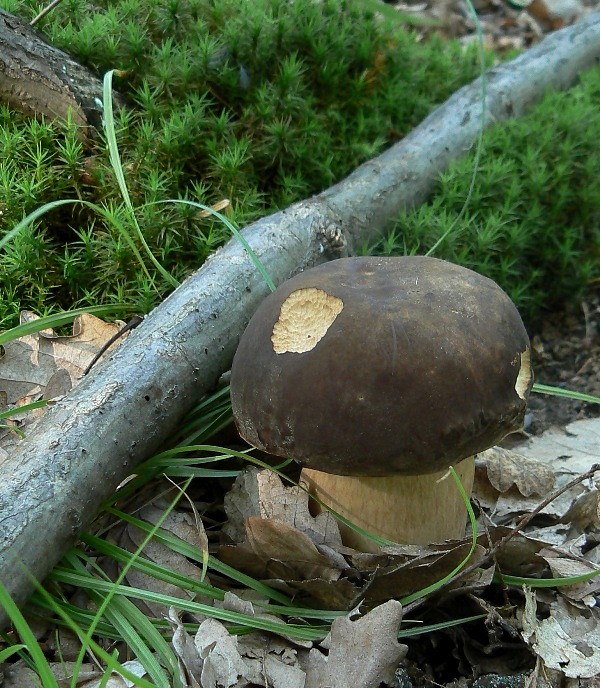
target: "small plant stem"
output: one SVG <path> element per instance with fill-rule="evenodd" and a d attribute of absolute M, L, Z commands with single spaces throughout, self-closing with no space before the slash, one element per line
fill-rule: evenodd
<path fill-rule="evenodd" d="M 47 14 L 63 0 L 52 0 L 49 4 L 42 9 L 35 18 L 30 21 L 30 26 L 33 26 L 41 19 Z"/>
<path fill-rule="evenodd" d="M 466 576 L 475 570 L 487 563 L 494 558 L 501 548 L 517 534 L 538 514 L 549 504 L 562 494 L 576 485 L 588 479 L 591 479 L 596 472 L 600 470 L 600 464 L 595 464 L 586 472 L 581 474 L 553 492 L 538 505 L 535 509 L 528 513 L 514 526 L 512 530 L 499 540 L 477 561 L 467 567 L 433 592 L 420 598 L 414 602 L 405 607 L 404 614 L 406 615 L 422 605 L 425 599 L 435 592 L 437 594 L 445 587 L 453 583 L 458 579 Z"/>
<path fill-rule="evenodd" d="M 84 376 L 88 374 L 91 369 L 114 342 L 126 333 L 139 325 L 144 320 L 143 316 L 135 315 L 117 332 L 108 340 L 96 354 L 83 373 Z"/>

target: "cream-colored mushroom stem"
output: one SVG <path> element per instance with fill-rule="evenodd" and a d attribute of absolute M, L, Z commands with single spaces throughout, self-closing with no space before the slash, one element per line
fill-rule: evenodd
<path fill-rule="evenodd" d="M 463 537 L 466 529 L 467 513 L 463 499 L 453 477 L 448 471 L 416 476 L 363 477 L 334 475 L 306 468 L 302 472 L 300 480 L 310 492 L 331 508 L 363 529 L 398 543 L 411 544 L 430 544 Z M 344 543 L 360 551 L 376 552 L 380 549 L 376 543 L 340 523 Z M 471 493 L 474 476 L 474 457 L 469 457 L 456 464 L 455 469 L 467 493 Z M 323 509 L 314 500 L 313 505 L 317 512 Z"/>

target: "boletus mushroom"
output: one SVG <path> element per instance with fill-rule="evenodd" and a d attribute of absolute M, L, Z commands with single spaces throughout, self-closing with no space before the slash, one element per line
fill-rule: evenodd
<path fill-rule="evenodd" d="M 468 493 L 472 488 L 475 454 L 498 443 L 506 434 L 521 428 L 532 380 L 529 339 L 516 307 L 497 283 L 466 268 L 431 257 L 407 257 L 360 257 L 339 259 L 302 272 L 280 286 L 264 300 L 248 324 L 235 355 L 231 377 L 231 398 L 237 429 L 248 443 L 272 455 L 292 458 L 303 466 L 301 479 L 320 500 L 362 528 L 399 543 L 424 544 L 465 536 L 466 510 L 455 481 L 446 474 L 453 464 Z M 347 528 L 343 532 L 345 543 L 363 551 L 377 550 L 372 541 Z"/>

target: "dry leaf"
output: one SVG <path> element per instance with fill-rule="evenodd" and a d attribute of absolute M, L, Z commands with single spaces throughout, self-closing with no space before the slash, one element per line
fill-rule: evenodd
<path fill-rule="evenodd" d="M 406 646 L 399 644 L 397 640 L 398 631 L 402 617 L 402 605 L 395 600 L 391 600 L 371 611 L 362 617 L 352 621 L 349 616 L 335 619 L 332 626 L 328 642 L 329 652 L 327 657 L 319 649 L 314 649 L 309 652 L 305 688 L 372 688 L 382 683 L 391 684 L 394 678 L 394 672 L 405 655 L 407 650 Z"/>
<path fill-rule="evenodd" d="M 203 572 L 200 566 L 193 564 L 187 557 L 152 539 L 146 545 L 142 553 L 143 557 L 197 581 L 203 580 Z M 171 511 L 160 527 L 197 548 L 199 559 L 206 544 L 206 535 L 201 524 L 186 513 Z M 198 596 L 175 585 L 161 581 L 132 567 L 126 573 L 126 582 L 133 587 L 186 599 L 191 599 L 209 605 L 213 604 L 212 598 Z M 118 545 L 129 551 L 135 551 L 148 534 L 141 531 L 131 524 L 124 524 L 123 529 L 118 539 Z M 150 524 L 155 524 L 162 516 L 167 506 L 166 502 L 158 501 L 143 508 L 137 515 Z M 134 600 L 135 604 L 146 614 L 155 618 L 162 618 L 168 614 L 168 608 L 164 605 L 148 601 Z M 203 581 L 210 583 L 206 576 Z"/>
<path fill-rule="evenodd" d="M 7 404 L 12 405 L 26 398 L 43 394 L 51 378 L 59 371 L 64 371 L 68 374 L 72 387 L 103 345 L 123 327 L 123 322 L 107 323 L 89 313 L 77 316 L 73 324 L 73 334 L 68 336 L 57 336 L 52 330 L 26 335 L 3 345 L 4 354 L 0 360 L 0 387 L 7 395 Z M 21 315 L 21 322 L 28 322 L 39 318 L 33 314 L 24 311 Z"/>
<path fill-rule="evenodd" d="M 493 447 L 477 455 L 477 468 L 485 467 L 490 484 L 499 492 L 503 493 L 515 486 L 523 496 L 528 497 L 534 495 L 545 496 L 553 489 L 555 481 L 554 473 L 550 467 L 536 460 L 529 458 L 510 450 L 499 447 Z"/>
<path fill-rule="evenodd" d="M 170 623 L 173 634 L 171 642 L 173 649 L 178 661 L 181 684 L 185 688 L 200 688 L 200 683 L 203 661 L 199 654 L 193 639 L 186 630 L 181 621 L 178 612 L 171 606 L 168 611 L 167 619 Z"/>
<path fill-rule="evenodd" d="M 24 336 L 1 346 L 0 365 L 0 403 L 7 408 L 23 405 L 43 399 L 54 399 L 65 394 L 75 385 L 98 352 L 125 324 L 121 320 L 109 324 L 90 314 L 78 315 L 73 324 L 73 335 L 57 336 L 52 329 Z M 30 430 L 34 422 L 44 414 L 45 407 L 13 416 L 6 425 Z M 0 441 L 3 451 L 8 452 L 21 438 L 9 429 L 0 429 Z M 25 310 L 21 315 L 21 323 L 37 320 L 38 316 Z M 119 344 L 120 339 L 110 347 L 109 351 Z"/>
<path fill-rule="evenodd" d="M 535 593 L 526 589 L 525 594 L 525 608 L 523 616 L 523 629 L 522 634 L 533 650 L 544 662 L 546 666 L 562 671 L 569 678 L 591 678 L 600 674 L 600 611 L 597 607 L 583 610 L 577 608 L 562 597 L 558 597 L 550 606 L 550 617 L 541 621 L 537 620 L 537 605 Z"/>
<path fill-rule="evenodd" d="M 529 459 L 543 464 L 554 472 L 556 488 L 560 487 L 587 470 L 600 459 L 600 418 L 592 418 L 571 423 L 564 429 L 552 428 L 540 436 L 534 437 L 515 447 L 515 451 Z M 476 473 L 474 494 L 483 507 L 488 510 L 495 523 L 500 524 L 508 523 L 537 507 L 542 498 L 537 496 L 524 497 L 513 489 L 499 495 L 495 489 L 491 487 L 486 475 L 483 481 L 481 467 Z M 574 504 L 584 495 L 593 490 L 593 486 L 580 483 L 562 494 L 546 506 L 540 514 L 544 517 L 566 520 L 566 515 Z"/>
<path fill-rule="evenodd" d="M 576 527 L 581 531 L 590 526 L 600 527 L 600 494 L 597 488 L 592 488 L 589 492 L 583 493 L 576 498 L 561 519 L 564 524 L 571 524 Z"/>
<path fill-rule="evenodd" d="M 290 642 L 264 633 L 252 633 L 239 638 L 238 646 L 245 663 L 252 671 L 252 683 L 267 688 L 305 688 L 305 672 L 301 669 L 298 659 L 298 651 L 290 646 Z"/>
<path fill-rule="evenodd" d="M 465 558 L 469 551 L 471 542 L 466 540 L 462 542 L 448 543 L 442 551 L 433 552 L 423 549 L 425 553 L 408 561 L 401 559 L 398 564 L 392 556 L 388 566 L 378 566 L 374 571 L 370 581 L 361 592 L 365 605 L 370 608 L 392 597 L 400 598 L 423 588 L 440 580 L 459 565 Z M 460 587 L 467 584 L 481 588 L 490 582 L 493 575 L 493 569 L 482 579 L 480 574 L 467 580 L 457 581 L 455 587 Z M 482 557 L 485 549 L 478 544 L 469 562 L 475 561 Z"/>
<path fill-rule="evenodd" d="M 60 688 L 69 688 L 73 686 L 77 688 L 98 688 L 102 685 L 106 688 L 130 688 L 136 684 L 113 672 L 107 680 L 103 679 L 103 673 L 93 664 L 82 664 L 77 674 L 77 679 L 73 682 L 73 672 L 75 668 L 75 662 L 52 662 L 48 665 Z M 3 688 L 39 688 L 40 682 L 38 675 L 21 660 L 5 670 Z M 146 671 L 138 660 L 132 660 L 121 663 L 123 667 L 138 677 L 146 677 Z"/>
<path fill-rule="evenodd" d="M 548 564 L 554 578 L 568 577 L 588 574 L 594 570 L 598 570 L 597 566 L 585 561 L 578 560 L 561 556 L 554 552 L 547 554 L 543 551 L 539 553 Z M 560 588 L 560 593 L 571 600 L 576 601 L 581 601 L 590 595 L 594 595 L 600 591 L 600 573 L 599 575 L 585 582 L 569 585 L 562 585 Z"/>
<path fill-rule="evenodd" d="M 225 198 L 209 206 L 213 210 L 218 212 L 226 210 L 227 211 L 231 205 L 231 201 Z M 208 210 L 200 210 L 196 213 L 196 217 L 199 218 L 214 217 L 214 214 Z"/>
<path fill-rule="evenodd" d="M 289 641 L 260 632 L 254 632 L 239 637 L 231 635 L 220 621 L 210 618 L 202 622 L 193 640 L 183 638 L 183 626 L 174 613 L 171 620 L 175 629 L 181 632 L 174 647 L 180 659 L 184 658 L 183 663 L 188 674 L 193 674 L 195 683 L 189 682 L 183 685 L 192 687 L 199 684 L 202 688 L 243 688 L 250 685 L 272 688 L 305 688 L 305 673 L 299 666 L 297 650 L 291 646 Z"/>
<path fill-rule="evenodd" d="M 246 521 L 246 532 L 249 545 L 257 557 L 265 561 L 266 573 L 268 577 L 289 578 L 299 580 L 315 578 L 321 578 L 328 581 L 335 580 L 339 577 L 339 571 L 331 566 L 328 558 L 320 553 L 309 537 L 295 528 L 275 519 L 266 519 L 255 517 L 249 517 Z"/>
<path fill-rule="evenodd" d="M 251 672 L 244 662 L 239 651 L 237 637 L 230 635 L 224 625 L 215 619 L 209 618 L 202 622 L 195 636 L 195 645 L 200 657 L 203 661 L 200 681 L 202 688 L 223 688 L 242 687 L 248 685 Z"/>
<path fill-rule="evenodd" d="M 527 6 L 527 11 L 539 21 L 541 22 L 544 27 L 552 29 L 557 29 L 577 21 L 584 14 L 584 5 L 578 0 L 534 0 Z"/>
<path fill-rule="evenodd" d="M 304 533 L 316 544 L 324 543 L 334 547 L 342 544 L 337 520 L 328 512 L 324 512 L 315 517 L 309 513 L 307 492 L 298 487 L 286 487 L 273 471 L 261 470 L 251 467 L 243 471 L 236 479 L 232 488 L 225 497 L 224 505 L 228 520 L 222 531 L 234 542 L 243 542 L 246 532 L 245 522 L 248 517 L 257 516 L 267 519 L 276 519 L 289 525 Z"/>
<path fill-rule="evenodd" d="M 263 579 L 263 583 L 292 597 L 297 604 L 303 606 L 316 607 L 331 610 L 342 610 L 351 608 L 355 600 L 360 597 L 361 589 L 347 579 L 343 578 L 335 581 L 328 581 L 320 579 L 284 581 L 280 579 Z"/>
<path fill-rule="evenodd" d="M 241 544 L 221 547 L 219 551 L 219 559 L 243 572 L 295 597 L 299 603 L 316 604 L 329 609 L 344 609 L 355 598 L 359 590 L 347 580 L 339 578 L 342 570 L 350 570 L 349 566 L 336 551 L 328 549 L 321 553 L 307 535 L 278 519 L 262 519 L 258 517 L 249 517 L 246 522 L 246 532 L 247 542 Z"/>
<path fill-rule="evenodd" d="M 531 438 L 526 442 L 517 446 L 516 450 L 523 455 L 551 466 L 558 476 L 568 476 L 568 480 L 588 470 L 590 466 L 600 460 L 600 417 L 591 419 L 579 420 L 569 424 L 564 429 L 552 428 L 539 436 Z"/>

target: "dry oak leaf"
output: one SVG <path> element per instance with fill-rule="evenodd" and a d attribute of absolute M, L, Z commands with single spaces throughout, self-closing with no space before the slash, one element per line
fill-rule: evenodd
<path fill-rule="evenodd" d="M 254 467 L 248 467 L 237 477 L 231 489 L 225 496 L 224 506 L 228 519 L 222 530 L 233 542 L 242 542 L 246 534 L 246 519 L 251 516 L 257 516 L 266 519 L 278 519 L 306 534 L 315 544 L 325 544 L 335 547 L 342 544 L 338 524 L 334 516 L 325 511 L 314 517 L 310 514 L 308 504 L 308 494 L 302 488 L 285 486 L 277 474 L 269 470 L 260 470 Z"/>
<path fill-rule="evenodd" d="M 73 334 L 65 336 L 56 334 L 51 328 L 10 341 L 0 347 L 0 410 L 11 409 L 37 401 L 55 399 L 67 393 L 82 376 L 84 371 L 104 345 L 122 328 L 124 322 L 107 323 L 89 314 L 82 314 L 76 318 L 73 324 Z M 42 417 L 46 410 L 44 406 L 38 409 L 21 412 L 12 416 L 0 425 L 0 463 L 9 458 L 11 449 L 22 439 L 13 429 L 29 432 L 37 420 Z M 20 319 L 21 324 L 37 320 L 39 316 L 27 311 L 22 311 Z M 108 350 L 116 346 L 116 342 Z"/>
<path fill-rule="evenodd" d="M 550 617 L 540 621 L 537 617 L 537 604 L 535 592 L 525 589 L 525 609 L 523 615 L 523 637 L 535 654 L 541 658 L 546 666 L 561 671 L 569 678 L 591 678 L 600 675 L 600 611 L 597 607 L 581 610 L 560 596 L 550 605 Z"/>
<path fill-rule="evenodd" d="M 364 616 L 356 620 L 351 620 L 350 616 L 337 618 L 333 622 L 330 634 L 326 639 L 329 652 L 327 657 L 318 649 L 311 650 L 308 656 L 305 688 L 371 688 L 382 683 L 391 685 L 394 679 L 394 673 L 407 651 L 407 647 L 397 642 L 398 631 L 402 617 L 402 606 L 397 600 L 391 600 L 374 609 Z"/>
<path fill-rule="evenodd" d="M 76 383 L 98 352 L 125 324 L 121 321 L 108 323 L 90 314 L 83 314 L 74 319 L 72 335 L 56 335 L 53 330 L 46 330 L 21 337 L 3 345 L 3 354 L 0 359 L 0 390 L 6 392 L 8 406 L 18 403 L 23 399 L 38 395 L 48 398 L 45 393 L 50 381 L 60 371 L 66 371 L 71 385 L 63 384 L 61 391 L 63 395 Z M 39 318 L 35 314 L 25 311 L 21 313 L 20 323 L 30 322 Z"/>
<path fill-rule="evenodd" d="M 500 447 L 493 447 L 478 454 L 476 459 L 478 468 L 484 466 L 487 472 L 487 477 L 491 485 L 499 492 L 503 493 L 515 486 L 523 496 L 528 497 L 533 495 L 544 496 L 554 488 L 555 476 L 550 466 L 513 451 Z"/>
<path fill-rule="evenodd" d="M 186 557 L 154 539 L 146 543 L 141 557 L 185 576 L 195 581 L 211 584 L 201 566 L 195 564 Z M 208 541 L 202 522 L 187 513 L 173 510 L 162 522 L 161 528 L 197 549 L 198 561 L 202 561 L 202 553 L 208 548 Z M 126 573 L 125 581 L 132 587 L 190 600 L 209 605 L 213 605 L 213 598 L 202 596 L 173 584 L 163 581 L 131 566 Z M 131 524 L 123 524 L 122 529 L 113 531 L 112 538 L 119 546 L 128 551 L 134 552 L 148 535 Z M 163 515 L 168 505 L 166 501 L 159 499 L 142 508 L 136 515 L 147 523 L 155 525 Z M 148 617 L 161 618 L 168 615 L 168 607 L 160 603 L 141 600 L 133 601 Z"/>

